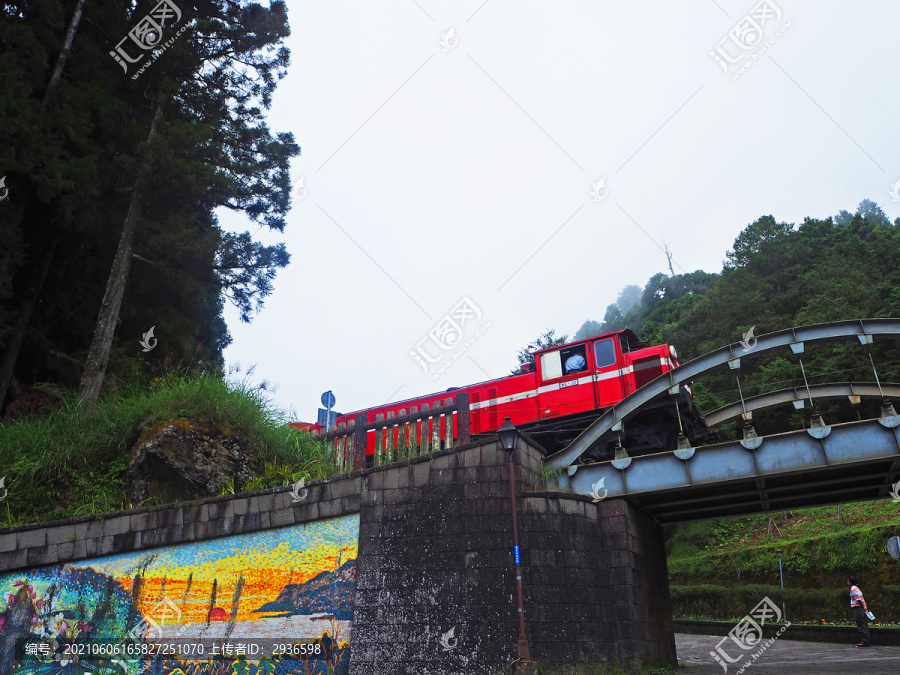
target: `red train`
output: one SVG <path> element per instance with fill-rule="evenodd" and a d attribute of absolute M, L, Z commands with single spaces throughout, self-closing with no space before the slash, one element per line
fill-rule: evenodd
<path fill-rule="evenodd" d="M 667 345 L 646 346 L 629 328 L 546 349 L 535 353 L 535 363 L 523 366 L 517 374 L 415 398 L 339 415 L 336 423 L 351 422 L 360 413 L 365 413 L 368 422 L 375 422 L 377 415 L 400 417 L 427 403 L 430 408 L 442 405 L 449 396 L 464 392 L 470 396 L 471 434 L 476 435 L 497 431 L 506 415 L 518 427 L 533 437 L 550 452 L 562 449 L 605 410 L 658 376 L 680 365 L 674 347 Z M 626 423 L 621 441 L 632 455 L 675 448 L 679 428 L 675 406 L 678 401 L 685 435 L 693 442 L 703 439 L 707 432 L 702 417 L 693 405 L 689 389 L 685 386 L 678 396 L 651 407 Z M 614 438 L 599 444 L 592 452 L 593 459 L 602 460 L 612 458 Z M 375 432 L 368 433 L 368 454 L 372 456 L 375 446 Z M 322 429 L 317 425 L 297 424 L 296 427 Z"/>

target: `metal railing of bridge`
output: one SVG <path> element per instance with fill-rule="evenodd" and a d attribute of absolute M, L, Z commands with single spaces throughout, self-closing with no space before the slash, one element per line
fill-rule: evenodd
<path fill-rule="evenodd" d="M 335 462 L 341 472 L 365 468 L 369 434 L 374 432 L 374 465 L 378 466 L 435 452 L 458 445 L 471 443 L 470 418 L 470 402 L 468 393 L 459 393 L 441 401 L 441 405 L 424 404 L 407 409 L 401 408 L 397 416 L 392 410 L 385 414 L 376 414 L 374 420 L 369 422 L 367 413 L 358 413 L 352 421 L 339 423 L 336 429 L 324 433 L 318 430 L 311 433 L 326 442 L 335 454 Z"/>
<path fill-rule="evenodd" d="M 704 415 L 708 425 L 714 427 L 740 417 L 747 423 L 752 419 L 753 412 L 790 403 L 797 409 L 803 409 L 807 403 L 812 404 L 814 400 L 848 398 L 851 404 L 856 405 L 864 398 L 889 398 L 900 399 L 900 384 L 890 383 L 848 382 L 837 383 L 812 384 L 802 387 L 792 387 L 747 398 L 722 407 Z"/>

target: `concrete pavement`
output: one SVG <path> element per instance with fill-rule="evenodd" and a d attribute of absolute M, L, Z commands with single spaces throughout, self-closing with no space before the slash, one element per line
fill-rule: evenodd
<path fill-rule="evenodd" d="M 794 641 L 779 638 L 770 646 L 744 671 L 744 675 L 829 675 L 861 673 L 868 675 L 897 675 L 900 671 L 900 647 L 880 647 L 858 648 L 852 645 Z M 685 675 L 726 675 L 721 665 L 716 662 L 710 654 L 722 640 L 722 636 L 675 634 L 679 666 L 683 666 Z M 735 675 L 747 659 L 737 663 L 728 665 L 728 675 Z M 745 653 L 750 654 L 759 650 L 755 649 Z M 736 656 L 733 648 L 728 651 Z"/>

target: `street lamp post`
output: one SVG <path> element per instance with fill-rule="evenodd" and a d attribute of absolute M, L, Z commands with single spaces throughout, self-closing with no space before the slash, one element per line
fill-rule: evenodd
<path fill-rule="evenodd" d="M 782 566 L 782 550 L 776 550 L 779 562 L 779 571 L 780 581 L 782 593 L 782 605 L 783 613 L 782 618 L 786 623 L 786 610 L 783 591 L 784 591 L 784 586 Z"/>
<path fill-rule="evenodd" d="M 517 598 L 517 611 L 519 631 L 518 644 L 518 657 L 523 662 L 531 662 L 531 656 L 525 628 L 523 590 L 520 566 L 520 552 L 519 548 L 514 468 L 514 454 L 516 450 L 519 438 L 519 432 L 507 416 L 498 432 L 501 445 L 508 454 L 508 466 L 513 534 L 515 574 Z"/>

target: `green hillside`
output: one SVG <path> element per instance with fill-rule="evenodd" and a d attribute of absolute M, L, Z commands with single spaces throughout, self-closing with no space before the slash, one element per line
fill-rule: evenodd
<path fill-rule="evenodd" d="M 860 318 L 900 316 L 900 219 L 893 225 L 875 203 L 865 200 L 852 217 L 846 210 L 834 218 L 806 218 L 802 224 L 778 223 L 773 216 L 764 216 L 744 229 L 736 239 L 720 273 L 695 272 L 671 276 L 660 273 L 650 278 L 636 303 L 627 287 L 618 301 L 608 307 L 603 321 L 586 321 L 576 334 L 577 339 L 628 326 L 652 344 L 665 342 L 676 346 L 682 362 L 742 338 L 743 333 L 754 326 L 756 335 L 801 325 Z M 810 383 L 833 381 L 874 381 L 867 353 L 855 342 L 813 347 L 802 358 Z M 798 362 L 786 356 L 772 356 L 753 360 L 740 370 L 741 386 L 746 396 L 803 383 Z M 712 410 L 739 398 L 733 373 L 724 370 L 707 377 L 693 387 L 700 409 Z M 870 350 L 882 381 L 900 381 L 900 345 L 890 343 L 876 344 Z M 760 415 L 757 430 L 759 434 L 790 424 L 800 428 L 800 417 L 791 410 Z M 856 413 L 843 407 L 824 406 L 822 412 L 834 410 L 833 422 L 856 419 Z"/>
<path fill-rule="evenodd" d="M 236 440 L 252 466 L 252 474 L 244 484 L 222 486 L 223 493 L 289 485 L 302 478 L 320 479 L 338 473 L 331 452 L 310 436 L 285 425 L 286 416 L 269 405 L 264 384 L 251 387 L 247 379 L 239 381 L 214 375 L 176 373 L 143 384 L 135 382 L 122 393 L 110 393 L 92 407 L 82 406 L 73 392 L 62 392 L 47 402 L 39 413 L 26 417 L 0 419 L 0 460 L 4 473 L 6 496 L 0 504 L 0 527 L 120 510 L 140 506 L 129 496 L 126 475 L 133 448 L 163 425 L 172 423 L 182 428 L 204 428 Z M 169 501 L 185 497 L 175 494 Z"/>
<path fill-rule="evenodd" d="M 900 624 L 900 564 L 886 553 L 886 544 L 888 537 L 900 535 L 900 503 L 885 499 L 839 506 L 834 506 L 700 522 L 667 527 L 667 555 L 675 616 L 730 619 L 741 616 L 765 595 L 785 600 L 792 621 L 837 623 L 849 620 L 847 575 L 856 575 L 878 622 Z M 785 593 L 781 596 L 777 550 L 781 550 Z"/>

